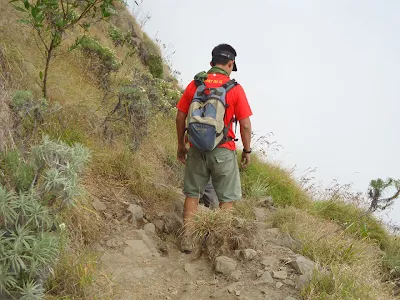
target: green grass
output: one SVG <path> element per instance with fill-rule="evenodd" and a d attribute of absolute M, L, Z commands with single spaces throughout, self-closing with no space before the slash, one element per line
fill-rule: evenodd
<path fill-rule="evenodd" d="M 250 165 L 244 170 L 243 170 L 241 175 L 243 193 L 245 197 L 254 198 L 252 197 L 258 198 L 269 195 L 273 198 L 275 205 L 284 207 L 287 206 L 293 206 L 301 208 L 306 208 L 310 205 L 311 201 L 309 197 L 295 180 L 293 176 L 290 172 L 275 164 L 261 161 L 260 159 L 253 155 Z"/>
<path fill-rule="evenodd" d="M 311 210 L 312 214 L 316 215 L 328 220 L 334 221 L 348 231 L 359 237 L 360 239 L 367 238 L 378 243 L 382 250 L 384 250 L 388 247 L 389 239 L 389 235 L 383 227 L 381 223 L 371 215 L 364 215 L 364 211 L 351 204 L 340 201 L 330 200 L 332 201 L 319 201 L 313 202 L 313 206 Z"/>

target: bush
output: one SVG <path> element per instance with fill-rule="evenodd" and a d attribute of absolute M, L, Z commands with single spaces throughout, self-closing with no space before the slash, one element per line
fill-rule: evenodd
<path fill-rule="evenodd" d="M 156 78 L 163 78 L 163 74 L 164 70 L 163 61 L 162 57 L 160 55 L 150 54 L 146 60 L 146 64 L 149 68 L 150 73 Z"/>
<path fill-rule="evenodd" d="M 334 221 L 343 228 L 347 228 L 349 232 L 354 234 L 359 238 L 368 238 L 378 243 L 382 250 L 386 249 L 389 243 L 389 237 L 386 231 L 379 221 L 375 219 L 372 215 L 365 215 L 365 212 L 352 204 L 339 201 L 331 200 L 329 201 L 318 201 L 314 202 L 311 211 L 315 215 L 322 217 L 325 219 Z"/>
<path fill-rule="evenodd" d="M 113 25 L 110 25 L 109 30 L 109 35 L 115 46 L 121 46 L 124 44 L 125 40 L 124 34 L 122 32 L 119 28 Z"/>
<path fill-rule="evenodd" d="M 391 237 L 387 246 L 385 250 L 385 253 L 383 259 L 383 266 L 389 275 L 388 277 L 391 279 L 399 279 L 400 277 L 400 240 L 396 237 Z"/>
<path fill-rule="evenodd" d="M 20 154 L 16 151 L 9 152 L 4 155 L 2 169 L 6 166 L 5 171 L 12 172 L 13 178 L 8 179 L 9 173 L 4 173 L 4 181 L 8 182 L 10 189 L 0 186 L 0 297 L 7 295 L 22 299 L 42 299 L 44 291 L 43 284 L 47 281 L 52 267 L 58 255 L 61 244 L 61 236 L 55 224 L 57 217 L 56 213 L 60 209 L 53 209 L 44 204 L 51 204 L 58 200 L 64 205 L 73 204 L 73 199 L 79 192 L 78 175 L 83 168 L 89 157 L 88 151 L 80 145 L 69 146 L 51 141 L 45 136 L 42 144 L 32 148 L 31 159 L 28 163 L 23 162 Z M 27 165 L 30 169 L 29 180 L 24 181 L 24 171 Z M 19 192 L 17 195 L 11 188 L 13 184 Z M 32 175 L 34 169 L 35 176 Z"/>
<path fill-rule="evenodd" d="M 109 48 L 104 46 L 94 38 L 85 36 L 80 40 L 79 44 L 83 52 L 88 56 L 97 59 L 92 65 L 91 69 L 95 71 L 100 78 L 100 82 L 104 87 L 108 87 L 109 83 L 109 73 L 118 71 L 121 64 L 117 61 L 115 51 Z"/>
<path fill-rule="evenodd" d="M 0 181 L 3 185 L 7 185 L 11 188 L 15 188 L 19 192 L 27 192 L 33 182 L 35 171 L 34 173 L 34 168 L 31 163 L 26 163 L 18 151 L 14 150 L 15 151 L 11 151 L 0 153 L 0 170 L 2 171 L 0 174 Z"/>
<path fill-rule="evenodd" d="M 254 197 L 256 198 L 271 195 L 275 204 L 279 206 L 287 206 L 289 205 L 297 207 L 307 207 L 310 205 L 311 201 L 308 195 L 307 195 L 289 172 L 276 165 L 267 162 L 263 162 L 254 155 L 252 157 L 252 163 L 247 168 L 242 171 L 242 187 L 244 196 L 250 198 Z"/>

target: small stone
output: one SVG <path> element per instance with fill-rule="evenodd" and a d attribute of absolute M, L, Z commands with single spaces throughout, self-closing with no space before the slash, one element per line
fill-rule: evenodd
<path fill-rule="evenodd" d="M 289 279 L 286 279 L 282 282 L 287 285 L 295 287 L 293 286 L 295 286 L 295 282 Z"/>
<path fill-rule="evenodd" d="M 215 266 L 215 270 L 217 273 L 228 274 L 232 273 L 235 269 L 237 264 L 236 261 L 226 256 L 220 256 L 216 258 Z"/>
<path fill-rule="evenodd" d="M 264 267 L 273 268 L 274 268 L 279 264 L 279 260 L 276 258 L 272 256 L 267 256 L 269 257 L 264 257 L 261 263 Z"/>
<path fill-rule="evenodd" d="M 285 271 L 274 271 L 273 274 L 273 278 L 278 279 L 284 280 L 287 279 L 287 272 Z"/>
<path fill-rule="evenodd" d="M 236 296 L 240 296 L 241 292 L 239 290 L 235 290 L 235 294 Z"/>
<path fill-rule="evenodd" d="M 156 233 L 155 226 L 153 223 L 149 223 L 145 225 L 144 225 L 143 229 L 144 229 L 146 233 L 153 234 L 155 234 Z"/>
<path fill-rule="evenodd" d="M 265 209 L 257 207 L 254 207 L 253 210 L 256 220 L 260 222 L 265 221 L 266 217 L 266 213 Z"/>
<path fill-rule="evenodd" d="M 206 281 L 204 280 L 197 280 L 196 283 L 198 285 L 205 285 L 206 283 Z"/>
<path fill-rule="evenodd" d="M 303 275 L 309 274 L 313 272 L 316 264 L 312 261 L 304 256 L 298 255 L 295 259 L 289 262 L 289 264 L 298 274 Z"/>
<path fill-rule="evenodd" d="M 257 256 L 257 251 L 253 249 L 244 249 L 239 252 L 239 258 L 244 261 L 249 261 L 253 259 Z"/>
<path fill-rule="evenodd" d="M 238 281 L 240 280 L 242 276 L 242 272 L 240 270 L 236 270 L 232 272 L 231 275 L 230 275 L 233 280 Z"/>
<path fill-rule="evenodd" d="M 281 282 L 277 282 L 276 284 L 276 288 L 279 289 L 283 286 L 283 283 Z"/>
<path fill-rule="evenodd" d="M 103 211 L 106 210 L 106 205 L 100 201 L 100 200 L 96 198 L 93 202 L 92 205 L 93 206 L 95 210 L 99 211 Z"/>
<path fill-rule="evenodd" d="M 258 201 L 258 204 L 262 206 L 267 207 L 273 206 L 273 198 L 270 196 L 262 198 Z"/>
<path fill-rule="evenodd" d="M 164 221 L 162 220 L 158 220 L 160 219 L 154 221 L 154 223 L 155 227 L 158 231 L 163 232 L 164 228 Z"/>
<path fill-rule="evenodd" d="M 259 283 L 267 283 L 271 284 L 274 283 L 274 280 L 271 275 L 270 272 L 266 271 L 262 274 L 262 275 L 259 280 Z"/>
<path fill-rule="evenodd" d="M 130 204 L 127 210 L 132 213 L 132 218 L 133 216 L 134 221 L 142 220 L 144 216 L 143 209 L 138 205 L 134 204 Z"/>
<path fill-rule="evenodd" d="M 259 269 L 256 271 L 256 276 L 257 278 L 261 277 L 264 273 L 264 271 Z"/>

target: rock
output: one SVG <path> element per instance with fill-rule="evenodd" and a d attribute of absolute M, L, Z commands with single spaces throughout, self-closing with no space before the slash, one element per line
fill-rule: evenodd
<path fill-rule="evenodd" d="M 179 233 L 183 225 L 183 220 L 182 215 L 178 215 L 175 213 L 169 213 L 164 216 L 164 231 L 169 234 L 175 234 Z"/>
<path fill-rule="evenodd" d="M 265 268 L 275 268 L 278 264 L 279 266 L 279 261 L 276 257 L 272 256 L 267 256 L 269 257 L 263 257 L 261 263 L 264 267 Z"/>
<path fill-rule="evenodd" d="M 233 271 L 230 275 L 230 276 L 233 280 L 238 281 L 240 280 L 242 276 L 242 272 L 240 270 L 237 270 Z"/>
<path fill-rule="evenodd" d="M 174 204 L 174 212 L 178 214 L 179 215 L 183 214 L 184 206 L 184 202 L 181 200 L 176 200 Z"/>
<path fill-rule="evenodd" d="M 150 255 L 153 253 L 152 252 L 148 246 L 147 246 L 143 240 L 126 240 L 125 243 L 126 244 L 129 246 L 124 249 L 124 254 L 127 255 L 134 254 L 132 255 L 139 256 L 143 256 Z"/>
<path fill-rule="evenodd" d="M 156 229 L 154 224 L 153 223 L 149 223 L 145 225 L 144 225 L 143 229 L 144 229 L 146 233 L 153 234 L 157 233 L 156 232 Z"/>
<path fill-rule="evenodd" d="M 279 289 L 283 286 L 283 283 L 281 282 L 277 282 L 276 284 L 276 288 Z"/>
<path fill-rule="evenodd" d="M 121 239 L 117 238 L 111 238 L 111 239 L 106 241 L 106 246 L 111 247 L 118 247 L 123 245 L 124 243 L 125 242 Z"/>
<path fill-rule="evenodd" d="M 155 228 L 159 231 L 162 232 L 164 231 L 164 222 L 165 221 L 161 220 L 158 219 L 154 221 Z"/>
<path fill-rule="evenodd" d="M 106 205 L 100 201 L 100 200 L 96 198 L 93 202 L 92 205 L 96 211 L 102 211 L 106 210 Z"/>
<path fill-rule="evenodd" d="M 286 279 L 282 282 L 287 285 L 295 287 L 293 286 L 295 286 L 295 282 L 289 279 Z"/>
<path fill-rule="evenodd" d="M 293 250 L 299 249 L 301 245 L 302 244 L 298 241 L 292 238 L 289 233 L 282 233 L 277 242 L 278 245 L 289 248 Z"/>
<path fill-rule="evenodd" d="M 274 271 L 272 276 L 274 277 L 272 278 L 283 280 L 287 279 L 287 272 L 285 271 Z"/>
<path fill-rule="evenodd" d="M 289 264 L 297 273 L 301 275 L 312 274 L 316 266 L 315 262 L 314 262 L 307 258 L 303 256 L 299 255 L 297 255 L 294 260 L 290 261 Z"/>
<path fill-rule="evenodd" d="M 215 265 L 215 270 L 217 273 L 228 274 L 232 273 L 235 269 L 237 264 L 236 261 L 226 256 L 220 256 L 216 258 Z"/>
<path fill-rule="evenodd" d="M 235 294 L 236 296 L 240 296 L 241 292 L 239 290 L 235 290 Z"/>
<path fill-rule="evenodd" d="M 266 197 L 264 197 L 260 199 L 259 200 L 257 204 L 262 206 L 264 207 L 268 207 L 273 206 L 273 198 L 270 196 Z"/>
<path fill-rule="evenodd" d="M 274 280 L 271 275 L 269 271 L 265 271 L 261 276 L 259 280 L 258 279 L 257 283 L 264 283 L 273 284 L 274 282 Z"/>
<path fill-rule="evenodd" d="M 264 271 L 259 269 L 256 271 L 256 276 L 257 278 L 261 277 L 264 273 Z"/>
<path fill-rule="evenodd" d="M 138 221 L 142 220 L 144 216 L 143 209 L 138 205 L 134 204 L 130 204 L 127 210 L 132 213 L 132 218 L 133 218 L 132 222 L 135 223 Z"/>
<path fill-rule="evenodd" d="M 256 255 L 257 257 L 257 251 L 253 249 L 241 249 L 238 256 L 242 261 L 248 261 L 252 260 Z"/>
<path fill-rule="evenodd" d="M 255 216 L 256 220 L 260 222 L 265 221 L 266 217 L 266 213 L 265 209 L 257 207 L 254 207 L 253 210 L 253 212 Z"/>

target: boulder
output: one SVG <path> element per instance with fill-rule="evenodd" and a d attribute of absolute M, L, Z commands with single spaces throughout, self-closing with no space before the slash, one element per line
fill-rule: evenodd
<path fill-rule="evenodd" d="M 316 266 L 315 262 L 303 256 L 299 255 L 297 255 L 294 259 L 289 262 L 289 265 L 300 275 L 312 274 Z"/>
<path fill-rule="evenodd" d="M 235 269 L 237 265 L 236 261 L 226 256 L 220 256 L 216 258 L 215 265 L 215 270 L 217 273 L 226 274 L 231 274 Z"/>

